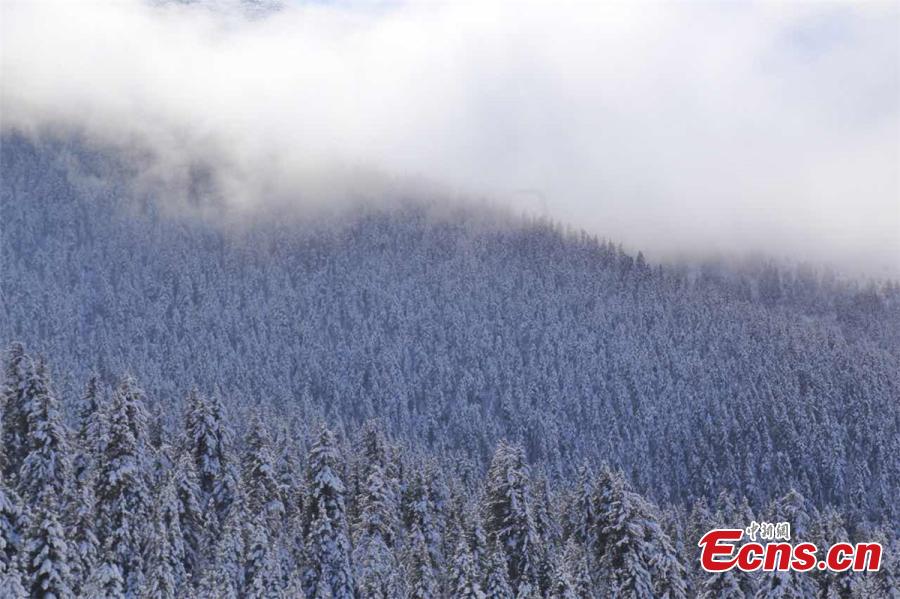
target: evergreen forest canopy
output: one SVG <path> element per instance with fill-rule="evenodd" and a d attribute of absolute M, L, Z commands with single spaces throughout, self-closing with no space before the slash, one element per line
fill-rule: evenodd
<path fill-rule="evenodd" d="M 168 215 L 158 202 L 133 199 L 109 172 L 112 163 L 72 144 L 37 144 L 8 135 L 0 147 L 0 341 L 8 348 L 3 393 L 3 483 L 0 489 L 0 566 L 9 596 L 78 596 L 419 597 L 790 596 L 889 596 L 896 594 L 900 435 L 900 290 L 895 283 L 860 283 L 806 269 L 763 263 L 693 267 L 651 265 L 609 243 L 541 221 L 498 223 L 469 209 L 441 213 L 414 203 L 361 213 L 341 225 L 316 228 L 263 218 L 237 230 Z M 791 521 L 795 538 L 821 541 L 883 539 L 889 561 L 878 575 L 706 575 L 697 570 L 696 541 L 715 524 L 742 527 L 755 517 Z"/>

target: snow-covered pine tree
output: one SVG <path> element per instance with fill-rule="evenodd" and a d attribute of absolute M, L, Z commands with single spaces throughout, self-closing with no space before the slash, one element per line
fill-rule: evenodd
<path fill-rule="evenodd" d="M 310 560 L 306 577 L 307 595 L 316 598 L 327 592 L 335 599 L 352 599 L 354 595 L 354 582 L 351 561 L 351 552 L 345 508 L 345 489 L 339 473 L 339 457 L 335 435 L 326 427 L 322 426 L 309 454 L 306 510 L 307 514 L 305 532 L 307 552 Z"/>
<path fill-rule="evenodd" d="M 0 397 L 2 421 L 2 451 L 0 464 L 4 477 L 12 487 L 16 487 L 19 470 L 28 449 L 27 434 L 28 430 L 27 411 L 28 400 L 26 386 L 34 368 L 32 362 L 21 343 L 12 343 L 7 353 L 8 357 L 5 366 L 5 378 Z"/>
<path fill-rule="evenodd" d="M 506 556 L 499 547 L 494 546 L 488 553 L 488 561 L 486 579 L 484 585 L 486 599 L 513 599 L 514 595 L 508 580 L 508 568 L 506 562 Z"/>
<path fill-rule="evenodd" d="M 367 421 L 364 425 L 361 437 L 362 453 L 362 466 L 359 513 L 361 522 L 371 526 L 373 517 L 378 519 L 377 525 L 385 543 L 389 548 L 393 549 L 399 520 L 400 499 L 389 446 L 379 425 L 374 421 Z M 361 513 L 367 509 L 369 514 L 364 520 Z M 370 489 L 371 483 L 375 483 L 376 488 Z M 377 509 L 373 503 L 378 505 Z M 377 470 L 377 474 L 372 474 Z"/>
<path fill-rule="evenodd" d="M 515 595 L 516 599 L 543 599 L 543 595 L 538 585 L 527 581 L 520 584 L 519 588 Z"/>
<path fill-rule="evenodd" d="M 729 571 L 718 573 L 706 573 L 706 577 L 702 580 L 699 591 L 698 597 L 701 599 L 743 599 L 747 596 L 743 591 L 733 569 Z"/>
<path fill-rule="evenodd" d="M 72 551 L 72 561 L 71 566 L 73 591 L 77 594 L 81 593 L 96 566 L 100 551 L 100 544 L 95 533 L 96 504 L 94 492 L 94 482 L 93 475 L 88 475 L 76 484 L 76 494 L 69 509 L 72 524 L 70 544 Z"/>
<path fill-rule="evenodd" d="M 364 535 L 379 536 L 386 546 L 391 546 L 393 539 L 395 514 L 397 510 L 394 498 L 388 486 L 384 472 L 379 465 L 375 465 L 370 468 L 359 499 L 360 509 L 360 516 L 356 526 L 357 536 L 360 537 Z"/>
<path fill-rule="evenodd" d="M 572 582 L 577 599 L 594 599 L 594 594 L 593 592 L 594 584 L 591 577 L 591 571 L 588 562 L 588 557 L 584 548 L 574 537 L 570 537 L 565 544 L 562 555 L 563 561 L 567 564 L 570 569 Z"/>
<path fill-rule="evenodd" d="M 801 583 L 797 579 L 793 572 L 779 571 L 774 572 L 766 572 L 766 577 L 760 585 L 754 599 L 803 599 L 814 595 L 806 594 Z"/>
<path fill-rule="evenodd" d="M 0 474 L 0 597 L 8 597 L 12 599 L 23 599 L 27 596 L 24 586 L 22 567 L 24 558 L 23 554 L 24 542 L 22 529 L 25 523 L 22 517 L 18 499 L 6 485 L 4 477 Z"/>
<path fill-rule="evenodd" d="M 299 445 L 296 441 L 301 435 L 283 431 L 275 445 L 276 451 L 276 470 L 278 474 L 278 483 L 281 491 L 284 507 L 284 518 L 288 521 L 294 521 L 298 515 L 302 515 L 302 511 L 304 494 L 302 462 L 299 455 Z"/>
<path fill-rule="evenodd" d="M 563 555 L 558 554 L 553 560 L 552 578 L 548 594 L 548 599 L 580 599 L 578 593 L 572 570 L 572 564 L 568 563 Z"/>
<path fill-rule="evenodd" d="M 418 523 L 413 523 L 408 535 L 404 561 L 406 565 L 407 579 L 407 599 L 430 599 L 440 595 L 440 586 L 427 549 L 425 537 Z"/>
<path fill-rule="evenodd" d="M 178 496 L 174 473 L 169 473 L 163 476 L 155 497 L 151 525 L 146 543 L 147 548 L 144 559 L 145 579 L 141 591 L 141 596 L 146 599 L 174 599 L 180 590 L 186 587 L 188 579 L 185 569 L 185 546 L 180 517 L 181 505 Z"/>
<path fill-rule="evenodd" d="M 63 423 L 57 401 L 50 387 L 49 377 L 44 360 L 40 357 L 26 380 L 26 419 L 28 424 L 25 440 L 25 455 L 21 465 L 18 478 L 20 493 L 28 504 L 34 505 L 47 501 L 49 507 L 56 511 L 69 494 L 71 485 L 71 458 L 69 444 L 69 433 Z"/>
<path fill-rule="evenodd" d="M 399 566 L 392 549 L 388 547 L 381 536 L 365 534 L 359 539 L 358 544 L 354 550 L 354 564 L 356 568 L 356 580 L 361 596 L 376 599 L 388 599 L 402 594 L 403 582 L 399 574 Z"/>
<path fill-rule="evenodd" d="M 92 435 L 92 422 L 100 413 L 101 406 L 100 399 L 101 392 L 99 379 L 96 374 L 91 374 L 76 409 L 75 452 L 73 460 L 73 472 L 76 484 L 81 485 L 92 469 L 95 457 L 96 442 Z"/>
<path fill-rule="evenodd" d="M 691 543 L 694 547 L 705 532 L 713 528 L 741 528 L 747 523 L 757 519 L 745 496 L 737 500 L 730 492 L 722 491 L 716 501 L 717 509 L 714 515 L 707 514 L 707 517 L 714 517 L 719 524 L 714 525 L 709 524 L 705 530 L 695 532 L 701 536 Z M 757 572 L 744 572 L 736 569 L 731 571 L 746 596 L 752 596 L 756 593 L 758 586 L 762 581 L 762 577 Z"/>
<path fill-rule="evenodd" d="M 422 535 L 427 556 L 433 568 L 439 568 L 444 564 L 442 544 L 444 540 L 438 509 L 434 502 L 435 495 L 431 489 L 431 479 L 430 472 L 423 466 L 413 472 L 407 484 L 404 496 L 403 507 L 404 517 L 407 529 L 417 528 Z"/>
<path fill-rule="evenodd" d="M 686 569 L 679 559 L 676 551 L 669 537 L 663 530 L 656 516 L 657 511 L 656 507 L 645 503 L 651 511 L 647 520 L 647 528 L 648 540 L 652 547 L 652 554 L 650 562 L 654 586 L 655 596 L 659 599 L 687 599 L 688 595 Z"/>
<path fill-rule="evenodd" d="M 66 536 L 57 516 L 57 501 L 45 494 L 36 508 L 28 533 L 24 552 L 25 568 L 25 575 L 30 596 L 45 599 L 64 599 L 72 597 L 70 563 L 71 553 Z"/>
<path fill-rule="evenodd" d="M 708 501 L 702 497 L 698 497 L 691 505 L 684 519 L 684 545 L 692 550 L 707 531 L 718 527 L 723 522 L 721 514 L 717 515 L 710 507 Z M 708 583 L 709 575 L 695 562 L 688 572 L 690 582 L 689 586 L 696 594 Z M 740 523 L 735 523 L 735 526 L 744 526 Z M 736 576 L 736 580 L 740 581 L 741 576 Z M 751 594 L 756 594 L 754 589 Z"/>
<path fill-rule="evenodd" d="M 555 518 L 551 516 L 552 504 L 549 482 L 544 474 L 538 474 L 530 486 L 532 511 L 537 535 L 541 542 L 533 551 L 538 571 L 538 582 L 541 588 L 548 589 L 552 581 L 554 566 L 552 556 L 561 550 L 562 531 Z"/>
<path fill-rule="evenodd" d="M 283 568 L 291 580 L 298 578 L 301 582 L 305 579 L 307 555 L 305 543 L 305 514 L 301 512 L 295 512 L 291 518 L 285 522 L 285 526 L 281 536 L 281 549 Z"/>
<path fill-rule="evenodd" d="M 422 528 L 429 551 L 436 567 L 443 569 L 449 561 L 445 556 L 452 555 L 453 547 L 448 545 L 451 536 L 447 535 L 450 493 L 441 465 L 437 460 L 432 458 L 425 461 L 422 480 L 423 488 L 427 494 L 429 525 Z"/>
<path fill-rule="evenodd" d="M 104 551 L 111 551 L 113 555 L 102 555 L 101 561 L 117 566 L 125 583 L 125 594 L 136 593 L 142 582 L 142 560 L 151 504 L 147 471 L 150 461 L 147 455 L 146 415 L 141 391 L 130 378 L 125 377 L 113 395 L 109 409 L 107 427 L 100 445 L 105 448 L 98 457 L 96 488 L 97 514 L 97 536 L 104 541 Z"/>
<path fill-rule="evenodd" d="M 281 486 L 278 479 L 272 445 L 268 432 L 259 417 L 254 416 L 245 439 L 245 447 L 242 462 L 242 478 L 249 512 L 253 514 L 261 514 L 270 531 L 274 532 L 280 524 L 285 512 Z"/>
<path fill-rule="evenodd" d="M 588 463 L 584 463 L 578 466 L 574 474 L 574 483 L 570 489 L 566 489 L 559 497 L 560 501 L 559 506 L 562 510 L 563 531 L 566 538 L 574 537 L 585 547 L 593 547 L 595 540 L 589 537 L 596 531 L 594 524 L 595 518 L 593 511 L 595 507 L 594 494 L 594 486 L 595 476 Z"/>
<path fill-rule="evenodd" d="M 96 535 L 96 461 L 100 450 L 98 439 L 103 437 L 106 426 L 105 404 L 101 400 L 101 391 L 98 377 L 92 373 L 76 408 L 76 418 L 77 426 L 74 433 L 73 462 L 73 496 L 65 508 L 66 520 L 71 526 L 70 544 L 73 551 L 72 568 L 72 588 L 77 596 L 87 591 L 86 587 L 92 572 L 95 568 L 100 554 L 100 543 Z"/>
<path fill-rule="evenodd" d="M 105 388 L 97 386 L 95 395 L 88 397 L 88 401 L 81 404 L 81 418 L 76 438 L 76 443 L 79 453 L 83 455 L 78 460 L 83 467 L 90 467 L 92 477 L 96 475 L 99 457 L 106 449 L 105 444 L 108 440 L 110 411 L 112 407 L 112 401 Z M 86 405 L 95 404 L 94 409 L 88 411 Z M 89 385 L 84 393 L 86 397 L 90 389 Z M 82 473 L 82 478 L 86 475 Z"/>
<path fill-rule="evenodd" d="M 193 461 L 189 453 L 181 451 L 176 459 L 172 475 L 179 509 L 179 522 L 184 542 L 184 569 L 186 573 L 192 580 L 196 580 L 203 562 L 212 548 L 207 548 L 207 543 L 211 537 L 208 533 L 208 528 L 200 501 L 201 494 Z"/>
<path fill-rule="evenodd" d="M 596 547 L 600 581 L 610 589 L 614 596 L 638 599 L 652 599 L 654 595 L 654 581 L 651 573 L 654 548 L 648 538 L 648 529 L 651 525 L 649 509 L 642 498 L 628 488 L 622 474 L 608 472 L 601 476 L 596 491 L 602 499 L 596 510 L 598 530 L 596 534 L 597 542 Z"/>
<path fill-rule="evenodd" d="M 303 576 L 299 568 L 293 571 L 289 576 L 282 595 L 283 599 L 306 599 L 305 592 L 303 586 Z"/>
<path fill-rule="evenodd" d="M 239 482 L 219 532 L 212 557 L 207 563 L 198 587 L 198 596 L 204 599 L 238 599 L 244 586 L 244 558 L 245 554 L 244 527 L 250 517 L 244 507 L 243 492 Z"/>
<path fill-rule="evenodd" d="M 488 474 L 484 511 L 486 529 L 491 540 L 499 545 L 506 554 L 510 584 L 517 593 L 521 584 L 530 583 L 536 585 L 540 566 L 536 561 L 540 544 L 529 502 L 529 474 L 522 447 L 501 442 L 496 449 Z"/>
<path fill-rule="evenodd" d="M 490 548 L 487 533 L 484 527 L 482 515 L 478 507 L 480 504 L 476 497 L 471 503 L 471 507 L 467 508 L 466 519 L 463 523 L 464 525 L 468 524 L 468 532 L 467 537 L 474 561 L 477 567 L 487 576 L 488 566 L 490 558 Z"/>
<path fill-rule="evenodd" d="M 231 440 L 233 436 L 224 415 L 224 407 L 216 394 L 208 398 L 193 390 L 186 400 L 185 426 L 188 450 L 193 458 L 203 496 L 202 503 L 208 521 L 221 523 L 227 515 L 230 504 L 234 499 L 238 483 L 231 457 Z"/>
<path fill-rule="evenodd" d="M 475 563 L 465 538 L 459 540 L 454 556 L 449 583 L 449 589 L 451 596 L 457 599 L 485 599 L 481 584 L 483 575 Z"/>
<path fill-rule="evenodd" d="M 400 589 L 400 580 L 397 562 L 388 540 L 393 541 L 393 524 L 397 508 L 380 463 L 374 463 L 367 468 L 368 474 L 359 501 L 360 509 L 359 520 L 354 528 L 356 541 L 353 556 L 353 562 L 356 569 L 356 580 L 361 596 L 387 599 L 397 595 Z"/>
<path fill-rule="evenodd" d="M 275 557 L 275 549 L 271 540 L 267 518 L 265 513 L 254 513 L 249 520 L 245 528 L 246 547 L 243 566 L 244 576 L 244 585 L 242 595 L 248 599 L 267 599 L 280 596 L 281 578 L 280 569 Z"/>
<path fill-rule="evenodd" d="M 92 571 L 80 596 L 86 599 L 125 599 L 125 584 L 120 567 L 116 564 L 105 559 Z M 104 555 L 113 555 L 111 548 L 107 547 Z"/>

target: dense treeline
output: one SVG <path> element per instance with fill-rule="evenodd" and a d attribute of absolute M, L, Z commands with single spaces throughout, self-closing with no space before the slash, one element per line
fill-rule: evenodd
<path fill-rule="evenodd" d="M 835 505 L 854 523 L 900 523 L 900 289 L 894 284 L 858 284 L 805 268 L 789 270 L 770 264 L 690 268 L 652 266 L 611 244 L 541 222 L 501 224 L 471 210 L 435 216 L 419 204 L 360 214 L 339 226 L 296 222 L 289 215 L 241 214 L 241 227 L 171 214 L 166 200 L 143 198 L 123 183 L 123 168 L 76 145 L 36 144 L 6 136 L 0 149 L 3 183 L 0 187 L 0 342 L 21 341 L 54 358 L 60 392 L 73 397 L 93 369 L 108 385 L 123 371 L 139 377 L 167 429 L 175 428 L 184 389 L 218 390 L 231 411 L 244 416 L 261 407 L 287 419 L 325 422 L 345 436 L 374 416 L 399 440 L 440 453 L 460 451 L 484 467 L 502 437 L 523 445 L 528 463 L 542 467 L 550 478 L 571 477 L 583 460 L 596 469 L 602 460 L 623 471 L 636 488 L 657 502 L 687 505 L 731 490 L 757 510 L 794 488 L 818 506 Z"/>
<path fill-rule="evenodd" d="M 499 442 L 485 474 L 464 456 L 431 456 L 392 440 L 377 422 L 367 422 L 349 437 L 339 438 L 331 429 L 257 415 L 234 426 L 219 398 L 190 392 L 177 427 L 169 430 L 134 379 L 126 375 L 111 389 L 93 376 L 75 403 L 76 422 L 67 427 L 45 362 L 14 344 L 8 352 L 2 396 L 2 478 L 0 482 L 0 596 L 5 598 L 132 597 L 165 598 L 435 597 L 584 599 L 591 597 L 893 597 L 898 589 L 897 545 L 878 527 L 848 532 L 846 521 L 832 508 L 819 512 L 795 490 L 773 502 L 757 517 L 746 501 L 724 493 L 711 505 L 698 501 L 691 510 L 662 509 L 635 492 L 621 471 L 581 466 L 572 480 L 551 482 L 540 470 L 529 468 L 522 445 Z M 740 526 L 756 518 L 791 522 L 793 537 L 825 544 L 860 536 L 885 543 L 887 561 L 878 573 L 752 574 L 705 575 L 697 566 L 695 539 L 712 526 Z"/>

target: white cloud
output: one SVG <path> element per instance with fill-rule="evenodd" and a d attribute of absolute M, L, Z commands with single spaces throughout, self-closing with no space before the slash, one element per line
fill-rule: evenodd
<path fill-rule="evenodd" d="M 551 216 L 656 253 L 763 250 L 804 259 L 821 259 L 895 275 L 900 271 L 900 59 L 897 4 L 686 4 L 495 3 L 485 2 L 292 5 L 270 15 L 248 19 L 235 11 L 169 4 L 7 0 L 2 8 L 2 129 L 80 131 L 98 142 L 145 152 L 146 174 L 176 181 L 197 165 L 210 168 L 214 182 L 231 202 L 252 206 L 269 198 L 289 199 L 306 211 L 366 191 L 372 198 L 386 192 L 381 176 L 425 179 L 457 192 L 488 196 L 518 208 L 548 211 Z"/>

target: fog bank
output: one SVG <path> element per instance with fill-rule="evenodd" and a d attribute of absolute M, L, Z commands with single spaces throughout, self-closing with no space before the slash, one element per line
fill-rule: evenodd
<path fill-rule="evenodd" d="M 186 190 L 201 176 L 209 192 L 244 210 L 276 199 L 289 202 L 301 213 L 433 186 L 449 194 L 489 198 L 514 209 L 543 214 L 661 256 L 698 252 L 735 253 L 759 251 L 857 268 L 871 274 L 900 276 L 900 15 L 896 4 L 629 4 L 461 2 L 447 3 L 291 3 L 273 12 L 237 10 L 229 3 L 189 5 L 139 2 L 10 1 L 3 2 L 0 113 L 2 132 L 76 134 L 134 157 L 144 180 Z"/>

